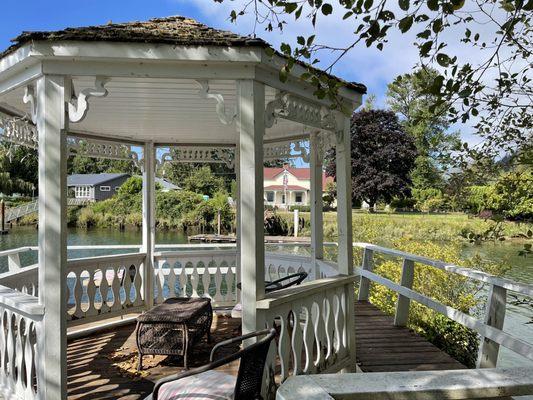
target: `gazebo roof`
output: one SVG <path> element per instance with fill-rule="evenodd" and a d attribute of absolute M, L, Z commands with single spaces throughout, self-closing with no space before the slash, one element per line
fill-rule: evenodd
<path fill-rule="evenodd" d="M 154 43 L 193 46 L 260 47 L 264 48 L 271 47 L 269 43 L 260 38 L 240 35 L 227 31 L 212 28 L 191 18 L 177 15 L 160 18 L 154 18 L 147 21 L 137 21 L 122 23 L 111 23 L 93 26 L 68 28 L 56 31 L 25 31 L 11 41 L 15 43 L 0 54 L 0 58 L 11 53 L 25 44 L 34 41 L 82 41 L 95 42 L 99 41 L 114 42 L 149 43 Z M 366 94 L 366 86 L 359 83 L 345 81 L 333 75 L 326 74 L 331 77 L 342 81 L 346 86 Z"/>
<path fill-rule="evenodd" d="M 154 18 L 147 21 L 138 21 L 123 23 L 110 23 L 103 25 L 69 28 L 56 31 L 25 31 L 11 41 L 15 43 L 4 52 L 2 56 L 13 51 L 26 43 L 36 40 L 57 41 L 70 40 L 157 43 L 197 46 L 202 45 L 227 46 L 255 46 L 266 47 L 270 45 L 261 39 L 238 35 L 231 32 L 212 28 L 188 17 L 178 16 L 171 16 L 162 18 Z"/>
<path fill-rule="evenodd" d="M 305 64 L 295 65 L 286 81 L 279 80 L 279 72 L 287 60 L 280 52 L 272 55 L 265 49 L 271 45 L 263 40 L 212 28 L 186 17 L 173 16 L 141 22 L 131 22 L 65 29 L 51 32 L 25 32 L 13 40 L 14 44 L 0 55 L 0 111 L 15 116 L 33 116 L 36 111 L 32 98 L 37 78 L 43 74 L 67 77 L 71 98 L 69 105 L 69 133 L 77 135 L 85 135 L 139 144 L 150 140 L 157 145 L 217 145 L 222 148 L 238 144 L 237 126 L 239 81 L 254 80 L 264 85 L 265 119 L 264 143 L 286 142 L 307 136 L 318 129 L 334 130 L 336 110 L 332 110 L 333 101 L 328 98 L 320 99 L 315 96 L 316 86 L 299 78 L 308 70 Z M 339 89 L 338 102 L 352 110 L 361 102 L 361 95 L 367 91 L 364 85 L 346 82 L 324 72 L 318 72 L 344 84 Z"/>

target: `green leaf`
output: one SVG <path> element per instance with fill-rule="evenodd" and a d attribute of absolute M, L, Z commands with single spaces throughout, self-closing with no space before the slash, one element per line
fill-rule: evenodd
<path fill-rule="evenodd" d="M 433 23 L 432 28 L 434 33 L 439 33 L 442 29 L 443 24 L 442 19 L 436 19 Z"/>
<path fill-rule="evenodd" d="M 428 0 L 427 3 L 428 8 L 432 11 L 438 11 L 439 7 L 438 0 Z"/>
<path fill-rule="evenodd" d="M 344 14 L 343 19 L 344 20 L 345 20 L 350 17 L 354 14 L 353 11 L 348 11 L 348 12 Z"/>
<path fill-rule="evenodd" d="M 420 50 L 419 52 L 422 57 L 426 57 L 431 49 L 433 45 L 433 41 L 428 41 L 424 43 L 424 44 L 420 46 Z"/>
<path fill-rule="evenodd" d="M 405 17 L 399 21 L 399 28 L 402 33 L 404 33 L 408 31 L 411 27 L 413 23 L 413 17 L 411 16 L 407 16 Z"/>
<path fill-rule="evenodd" d="M 304 37 L 302 36 L 298 36 L 297 39 L 297 43 L 300 45 L 304 46 L 306 42 Z"/>
<path fill-rule="evenodd" d="M 410 1 L 408 0 L 399 0 L 399 6 L 402 10 L 406 11 L 408 10 L 410 5 Z"/>
<path fill-rule="evenodd" d="M 298 7 L 298 4 L 296 3 L 285 3 L 285 12 L 289 14 L 293 13 Z"/>
<path fill-rule="evenodd" d="M 312 35 L 308 37 L 307 41 L 307 45 L 308 47 L 312 45 L 314 41 L 315 37 L 315 35 Z"/>
<path fill-rule="evenodd" d="M 365 0 L 364 2 L 364 6 L 365 10 L 369 10 L 373 5 L 373 0 Z"/>
<path fill-rule="evenodd" d="M 439 53 L 436 57 L 437 63 L 442 66 L 445 67 L 449 66 L 451 60 L 449 56 L 443 53 Z"/>
<path fill-rule="evenodd" d="M 332 14 L 333 10 L 333 8 L 330 3 L 326 3 L 322 5 L 321 10 L 324 15 L 328 15 Z"/>

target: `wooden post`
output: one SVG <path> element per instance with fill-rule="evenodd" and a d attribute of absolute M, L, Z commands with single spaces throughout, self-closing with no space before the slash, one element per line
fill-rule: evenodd
<path fill-rule="evenodd" d="M 296 238 L 298 237 L 299 223 L 299 211 L 300 210 L 296 209 L 293 211 L 294 217 L 293 215 L 294 231 L 294 237 Z"/>
<path fill-rule="evenodd" d="M 2 235 L 5 230 L 5 203 L 3 199 L 1 201 L 1 225 L 2 223 L 1 227 Z"/>
<path fill-rule="evenodd" d="M 352 231 L 352 193 L 351 170 L 351 147 L 350 118 L 343 117 L 344 124 L 343 129 L 339 130 L 336 135 L 336 169 L 337 191 L 337 215 L 338 237 L 338 259 L 339 273 L 349 275 L 353 274 L 353 254 Z"/>
<path fill-rule="evenodd" d="M 155 151 L 153 142 L 147 142 L 144 147 L 143 179 L 142 202 L 142 215 L 143 219 L 142 228 L 142 251 L 146 253 L 146 258 L 143 264 L 143 297 L 146 309 L 153 307 L 154 298 L 153 291 L 154 267 L 155 231 Z"/>
<path fill-rule="evenodd" d="M 322 177 L 323 173 L 322 169 L 323 165 L 322 156 L 319 151 L 319 134 L 315 132 L 310 135 L 310 186 L 311 226 L 311 243 L 312 263 L 314 266 L 315 279 L 320 279 L 320 269 L 317 260 L 323 260 L 323 188 Z"/>
<path fill-rule="evenodd" d="M 241 271 L 241 243 L 240 228 L 241 224 L 240 211 L 241 198 L 240 179 L 240 153 L 239 146 L 236 146 L 235 153 L 235 162 L 236 188 L 237 191 L 236 196 L 236 208 L 235 212 L 236 222 L 236 258 L 235 279 L 237 283 L 242 282 Z M 240 288 L 236 288 L 236 299 L 238 303 L 242 303 L 241 292 Z"/>
<path fill-rule="evenodd" d="M 336 168 L 337 190 L 337 198 L 338 202 L 337 209 L 338 243 L 338 268 L 340 274 L 350 275 L 354 274 L 353 267 L 352 212 L 351 151 L 351 134 L 350 125 L 351 119 L 342 115 L 343 126 L 336 134 Z M 347 332 L 348 336 L 347 346 L 351 360 L 350 365 L 343 372 L 354 372 L 356 367 L 356 349 L 355 332 L 354 309 L 355 302 L 354 293 L 355 288 L 352 287 L 346 295 L 346 323 L 348 328 Z"/>
<path fill-rule="evenodd" d="M 503 329 L 506 311 L 506 304 L 507 290 L 499 286 L 491 285 L 488 295 L 485 316 L 485 323 L 488 325 L 498 329 Z M 477 368 L 496 368 L 499 350 L 499 344 L 489 339 L 482 337 L 481 339 L 477 363 Z"/>
<path fill-rule="evenodd" d="M 368 278 L 361 276 L 358 297 L 358 301 L 368 301 L 369 296 L 370 282 Z M 373 250 L 372 250 L 366 248 L 364 249 L 362 267 L 363 270 L 372 271 L 373 269 Z"/>
<path fill-rule="evenodd" d="M 218 210 L 217 215 L 217 233 L 220 237 L 221 231 L 221 210 Z"/>
<path fill-rule="evenodd" d="M 239 80 L 238 85 L 238 103 L 239 113 L 238 122 L 240 158 L 240 171 L 239 197 L 240 217 L 241 221 L 240 225 L 241 255 L 242 301 L 243 308 L 242 325 L 243 333 L 248 333 L 263 327 L 256 310 L 256 301 L 264 298 L 264 280 L 265 276 L 264 267 L 265 262 L 264 243 L 264 215 L 263 192 L 263 141 L 265 129 L 264 121 L 265 107 L 265 88 L 263 84 L 253 80 Z"/>
<path fill-rule="evenodd" d="M 399 294 L 397 301 L 395 317 L 394 321 L 394 325 L 403 327 L 407 325 L 408 317 L 409 317 L 410 299 L 404 296 Z M 400 284 L 405 287 L 411 289 L 413 284 L 414 278 L 414 261 L 408 259 L 404 259 L 403 264 L 402 271 L 401 280 Z"/>
<path fill-rule="evenodd" d="M 39 399 L 67 399 L 67 365 L 66 316 L 67 288 L 66 279 L 67 255 L 66 208 L 67 191 L 66 180 L 67 152 L 66 141 L 68 125 L 65 107 L 67 99 L 66 92 L 70 94 L 70 89 L 66 89 L 64 76 L 43 76 L 37 82 L 37 117 L 39 165 L 38 171 L 39 179 L 38 217 L 39 301 L 46 308 L 41 327 L 37 328 L 38 344 L 38 358 L 37 377 L 39 384 Z"/>

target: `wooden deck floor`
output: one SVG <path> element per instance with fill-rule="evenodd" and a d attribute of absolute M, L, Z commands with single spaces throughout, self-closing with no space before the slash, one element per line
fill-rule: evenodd
<path fill-rule="evenodd" d="M 72 400 L 102 400 L 106 399 L 135 400 L 143 399 L 151 392 L 154 382 L 162 377 L 181 371 L 182 361 L 180 357 L 174 358 L 145 356 L 143 363 L 145 368 L 141 373 L 136 372 L 137 356 L 134 331 L 135 325 L 131 324 L 84 338 L 70 341 L 68 345 L 68 398 Z M 356 332 L 358 365 L 364 372 L 391 371 L 458 369 L 465 367 L 437 348 L 407 329 L 394 327 L 392 317 L 388 317 L 372 305 L 358 302 L 356 306 Z M 238 332 L 240 320 L 222 316 L 213 319 L 212 333 L 213 343 L 235 336 Z M 197 344 L 190 359 L 191 368 L 208 363 L 209 353 L 212 345 L 204 341 Z M 226 367 L 225 372 L 236 373 L 237 363 Z M 228 353 L 236 350 L 229 348 Z"/>
<path fill-rule="evenodd" d="M 355 309 L 356 333 L 356 347 L 357 363 L 364 372 L 378 372 L 401 371 L 458 369 L 462 369 L 466 367 L 423 338 L 406 328 L 394 327 L 393 322 L 393 317 L 387 316 L 374 306 L 366 302 L 357 302 Z"/>

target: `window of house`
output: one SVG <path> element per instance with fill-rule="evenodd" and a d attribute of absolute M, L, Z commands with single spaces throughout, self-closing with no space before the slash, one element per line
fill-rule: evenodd
<path fill-rule="evenodd" d="M 302 203 L 303 201 L 304 194 L 301 192 L 298 192 L 294 193 L 294 200 L 298 203 Z"/>
<path fill-rule="evenodd" d="M 268 192 L 266 193 L 267 199 L 267 201 L 270 202 L 274 202 L 274 192 Z"/>
<path fill-rule="evenodd" d="M 107 192 L 111 190 L 111 187 L 109 186 L 100 186 L 100 191 Z"/>
<path fill-rule="evenodd" d="M 117 192 L 118 192 L 120 187 L 119 186 L 115 186 L 114 191 Z"/>
<path fill-rule="evenodd" d="M 286 204 L 286 199 L 285 194 L 282 194 L 281 204 L 282 202 L 282 204 Z"/>
<path fill-rule="evenodd" d="M 75 191 L 76 197 L 81 198 L 86 198 L 90 197 L 90 187 L 86 186 L 77 186 L 76 188 L 75 186 Z"/>

